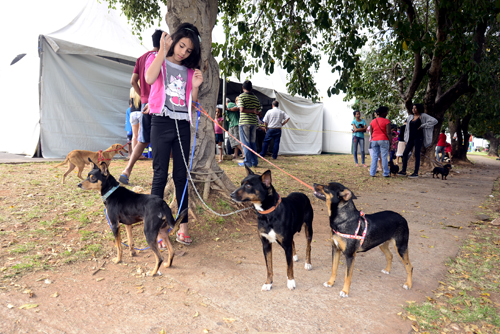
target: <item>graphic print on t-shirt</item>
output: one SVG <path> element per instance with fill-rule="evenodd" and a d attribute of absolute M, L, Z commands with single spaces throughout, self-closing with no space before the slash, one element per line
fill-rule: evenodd
<path fill-rule="evenodd" d="M 176 76 L 178 77 L 170 76 L 168 85 L 166 91 L 167 96 L 169 100 L 174 106 L 183 107 L 186 105 L 185 101 L 186 91 L 186 84 L 187 84 L 184 80 L 181 75 Z"/>

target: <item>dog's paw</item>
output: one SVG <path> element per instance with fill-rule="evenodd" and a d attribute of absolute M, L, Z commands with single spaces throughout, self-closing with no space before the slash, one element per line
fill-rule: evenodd
<path fill-rule="evenodd" d="M 160 271 L 158 270 L 155 275 L 154 275 L 152 275 L 151 271 L 148 271 L 146 274 L 146 276 L 151 277 L 151 276 L 155 276 L 158 275 L 156 276 L 160 276 L 162 275 Z"/>
<path fill-rule="evenodd" d="M 293 261 L 298 262 L 299 260 L 298 255 L 294 255 L 293 257 Z"/>
<path fill-rule="evenodd" d="M 287 280 L 287 286 L 289 290 L 294 290 L 296 287 L 295 280 L 293 279 L 291 280 Z"/>
<path fill-rule="evenodd" d="M 121 261 L 121 259 L 117 258 L 113 258 L 112 261 L 116 264 L 120 263 Z"/>
<path fill-rule="evenodd" d="M 348 297 L 348 293 L 347 295 L 344 291 L 341 291 L 339 295 L 341 296 L 339 297 L 346 298 Z"/>
<path fill-rule="evenodd" d="M 405 290 L 409 290 L 410 289 L 407 284 L 404 284 L 403 287 Z"/>
<path fill-rule="evenodd" d="M 381 272 L 385 274 L 390 274 L 390 272 L 385 270 L 386 269 L 381 270 Z"/>
<path fill-rule="evenodd" d="M 272 283 L 270 284 L 264 284 L 261 289 L 261 291 L 270 291 L 272 288 Z"/>
<path fill-rule="evenodd" d="M 312 265 L 307 263 L 305 263 L 305 269 L 309 271 L 310 270 L 312 270 Z"/>
<path fill-rule="evenodd" d="M 328 287 L 329 288 L 333 286 L 334 285 L 331 285 L 327 282 L 323 283 L 324 288 L 325 287 Z"/>

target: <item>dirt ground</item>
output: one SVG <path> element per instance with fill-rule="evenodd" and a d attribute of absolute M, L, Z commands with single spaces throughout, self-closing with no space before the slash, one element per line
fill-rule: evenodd
<path fill-rule="evenodd" d="M 32 290 L 34 296 L 10 289 L 0 289 L 0 333 L 162 333 L 243 333 L 247 332 L 302 333 L 410 333 L 412 324 L 396 315 L 407 301 L 421 302 L 436 288 L 446 272 L 446 262 L 455 256 L 462 241 L 470 231 L 471 222 L 476 221 L 480 206 L 491 193 L 493 183 L 500 174 L 500 161 L 473 156 L 476 165 L 449 176 L 447 181 L 435 180 L 428 174 L 416 180 L 408 179 L 384 192 L 357 192 L 356 206 L 367 213 L 389 209 L 400 213 L 410 222 L 410 258 L 414 268 L 412 291 L 401 288 L 406 278 L 404 267 L 398 257 L 394 257 L 391 275 L 381 273 L 386 261 L 382 251 L 375 249 L 357 256 L 349 298 L 338 297 L 344 281 L 345 267 L 343 257 L 335 286 L 331 288 L 323 287 L 331 272 L 331 248 L 328 218 L 323 202 L 314 201 L 315 216 L 311 271 L 304 270 L 305 240 L 303 231 L 295 237 L 299 260 L 294 267 L 297 287 L 293 292 L 286 288 L 286 264 L 283 250 L 278 245 L 273 246 L 274 282 L 271 292 L 260 291 L 266 276 L 265 263 L 256 229 L 256 218 L 242 223 L 224 236 L 215 236 L 201 240 L 194 230 L 191 236 L 198 241 L 189 246 L 174 245 L 176 253 L 172 268 L 161 268 L 161 277 L 145 277 L 141 274 L 152 267 L 154 258 L 151 252 L 145 251 L 132 258 L 125 251 L 123 263 L 116 265 L 109 258 L 66 265 L 53 271 L 29 273 L 16 283 Z M 39 307 L 19 310 L 20 305 L 37 303 Z"/>

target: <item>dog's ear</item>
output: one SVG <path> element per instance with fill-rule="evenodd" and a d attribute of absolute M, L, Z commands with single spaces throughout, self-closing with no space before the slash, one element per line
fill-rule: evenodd
<path fill-rule="evenodd" d="M 246 165 L 245 164 L 245 168 L 247 172 L 247 176 L 250 175 L 254 175 L 253 171 Z"/>
<path fill-rule="evenodd" d="M 108 175 L 109 177 L 108 164 L 107 166 L 106 162 L 101 162 L 99 166 L 99 170 L 100 169 L 102 174 L 107 177 Z"/>
<path fill-rule="evenodd" d="M 98 167 L 89 157 L 88 160 L 91 164 L 92 168 L 93 169 L 98 169 Z"/>
<path fill-rule="evenodd" d="M 341 192 L 339 192 L 339 197 L 343 199 L 343 200 L 347 202 L 348 201 L 351 199 L 355 199 L 356 198 L 352 192 L 348 189 L 346 188 Z"/>
<path fill-rule="evenodd" d="M 268 170 L 262 174 L 261 177 L 261 181 L 269 188 L 271 186 L 272 182 L 271 172 L 272 171 Z"/>

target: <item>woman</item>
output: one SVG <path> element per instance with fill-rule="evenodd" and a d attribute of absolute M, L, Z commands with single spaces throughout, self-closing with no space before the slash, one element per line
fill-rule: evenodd
<path fill-rule="evenodd" d="M 359 167 L 357 155 L 357 148 L 359 143 L 360 147 L 361 161 L 363 167 L 367 167 L 365 164 L 364 138 L 364 133 L 366 132 L 367 126 L 365 120 L 361 118 L 360 111 L 355 110 L 353 114 L 355 118 L 352 122 L 353 140 L 353 151 L 354 159 L 356 167 Z"/>
<path fill-rule="evenodd" d="M 413 114 L 409 115 L 406 121 L 406 129 L 404 137 L 406 143 L 406 147 L 403 156 L 403 165 L 402 170 L 397 174 L 401 176 L 406 176 L 406 172 L 409 154 L 415 147 L 414 158 L 415 156 L 415 168 L 413 173 L 408 177 L 413 178 L 418 178 L 418 174 L 420 163 L 420 154 L 422 146 L 428 147 L 432 144 L 433 130 L 434 126 L 437 124 L 437 120 L 431 116 L 424 113 L 424 106 L 421 104 L 414 104 L 412 110 Z"/>
<path fill-rule="evenodd" d="M 386 118 L 389 109 L 385 106 L 382 106 L 377 109 L 376 113 L 380 116 L 376 118 L 370 123 L 370 131 L 372 139 L 372 147 L 373 153 L 370 171 L 370 176 L 375 177 L 377 170 L 377 161 L 381 155 L 383 170 L 383 177 L 390 177 L 390 172 L 388 164 L 388 155 L 390 147 L 390 143 L 392 142 L 391 126 L 390 121 Z"/>

